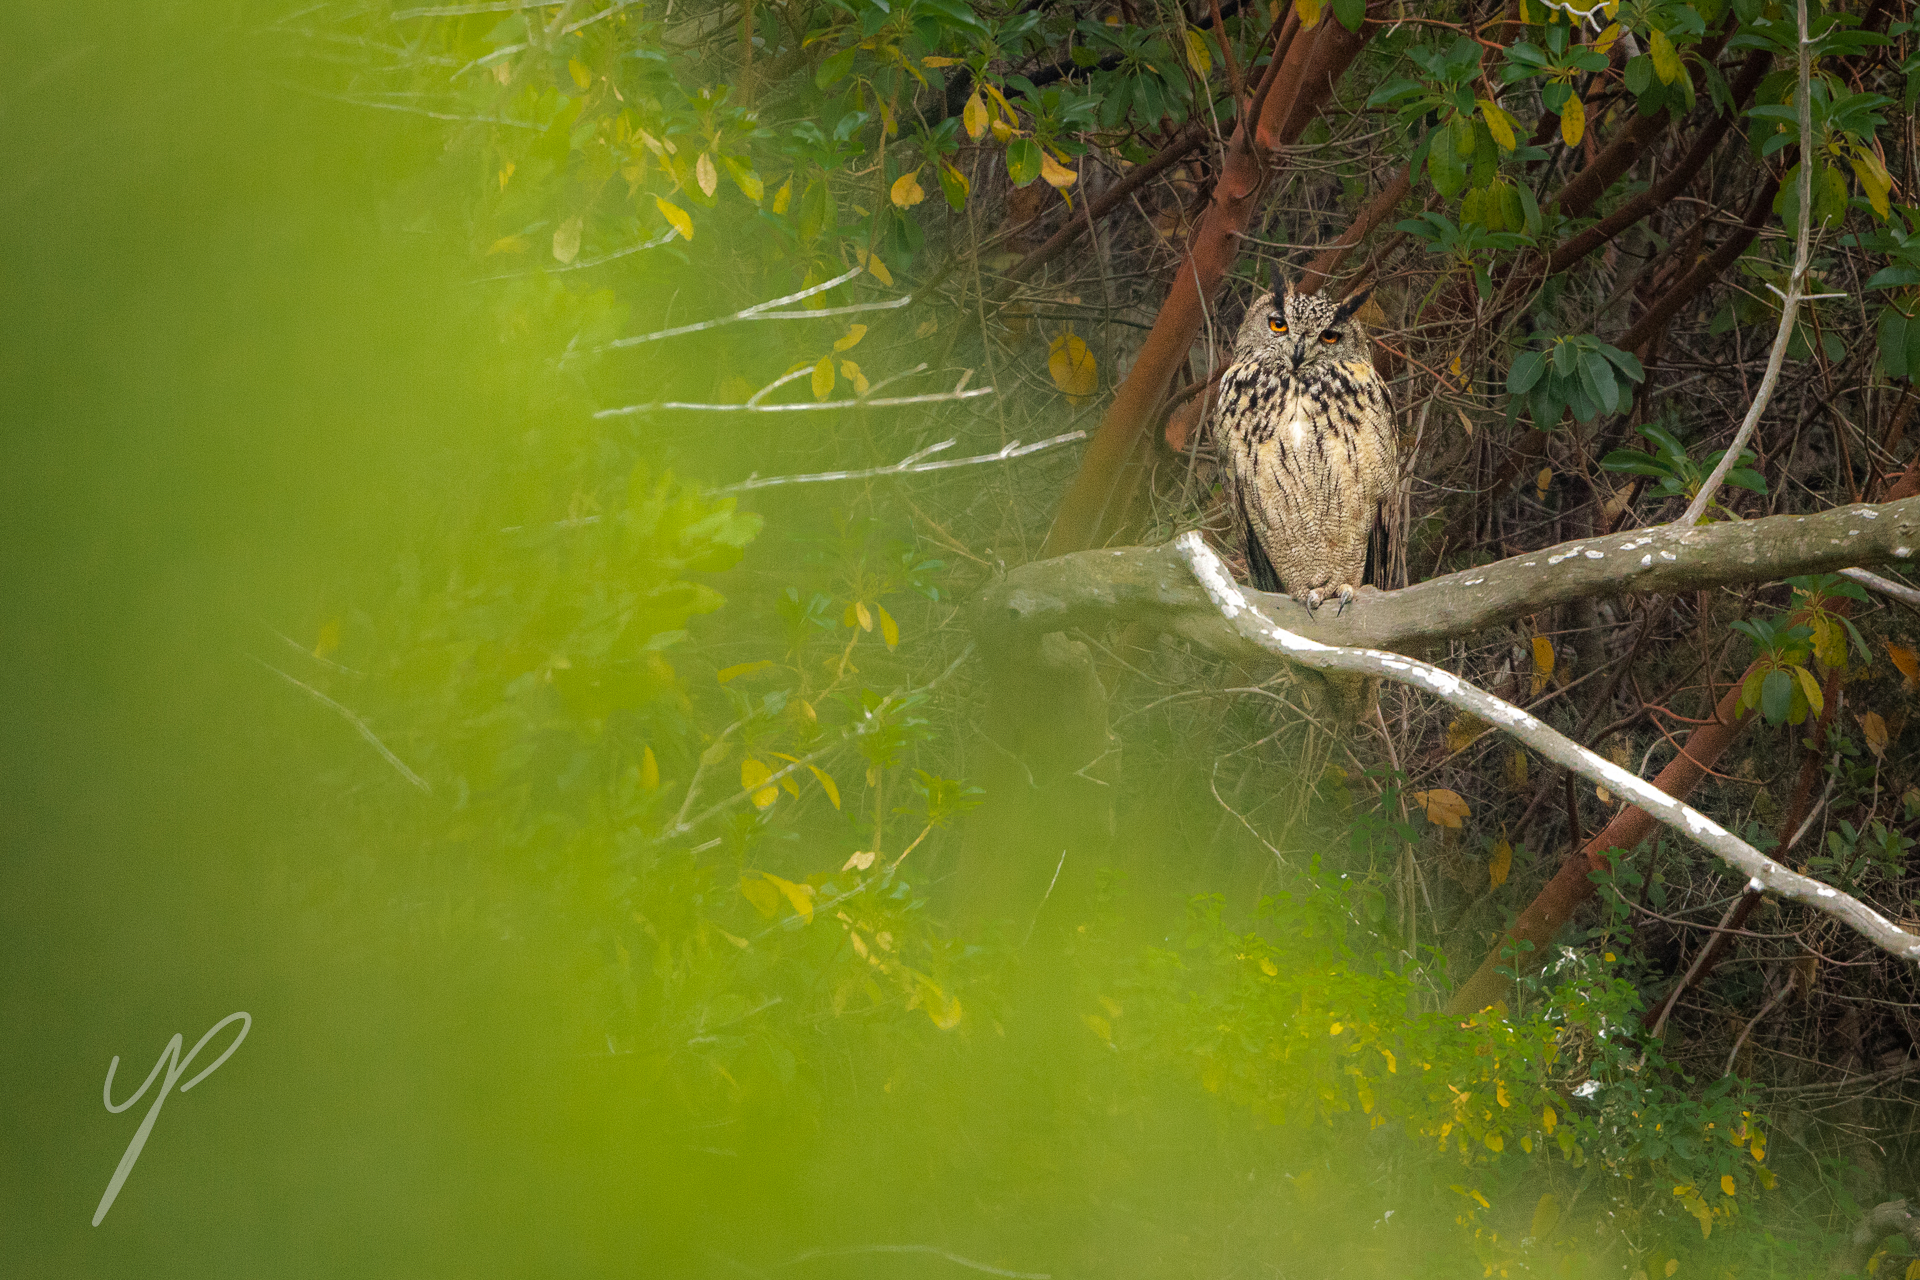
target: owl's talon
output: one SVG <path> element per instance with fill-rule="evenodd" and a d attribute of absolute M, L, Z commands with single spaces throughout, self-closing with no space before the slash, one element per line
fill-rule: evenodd
<path fill-rule="evenodd" d="M 1355 596 L 1355 588 L 1350 584 L 1342 584 L 1337 587 L 1339 606 L 1336 612 L 1336 618 L 1341 616 L 1348 605 L 1352 603 Z"/>
<path fill-rule="evenodd" d="M 1319 589 L 1310 589 L 1300 599 L 1309 611 L 1310 616 L 1314 614 L 1325 598 Z"/>

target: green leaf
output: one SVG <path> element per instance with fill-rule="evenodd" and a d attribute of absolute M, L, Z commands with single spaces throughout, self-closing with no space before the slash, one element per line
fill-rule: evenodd
<path fill-rule="evenodd" d="M 815 78 L 816 88 L 825 89 L 847 75 L 851 70 L 857 51 L 857 47 L 849 47 L 838 52 L 825 59 L 816 71 Z"/>
<path fill-rule="evenodd" d="M 1366 0 L 1333 0 L 1333 11 L 1336 18 L 1350 32 L 1358 33 L 1365 19 L 1366 9 Z"/>
<path fill-rule="evenodd" d="M 1543 354 L 1536 351 L 1527 351 L 1520 354 L 1510 367 L 1507 383 L 1508 394 L 1518 396 L 1525 395 L 1538 383 L 1546 368 L 1546 362 Z"/>
<path fill-rule="evenodd" d="M 1010 178 L 1016 187 L 1025 187 L 1039 176 L 1041 165 L 1041 148 L 1036 140 L 1029 138 L 1019 138 L 1010 141 L 1007 148 L 1006 161 Z"/>
<path fill-rule="evenodd" d="M 1777 668 L 1767 673 L 1762 683 L 1760 706 L 1763 714 L 1770 724 L 1778 725 L 1785 722 L 1791 710 L 1795 681 L 1788 671 Z"/>
<path fill-rule="evenodd" d="M 1583 379 L 1603 410 L 1610 414 L 1618 411 L 1620 404 L 1620 393 L 1609 361 L 1597 351 L 1589 350 L 1583 354 L 1582 363 Z"/>
<path fill-rule="evenodd" d="M 1450 200 L 1460 193 L 1466 182 L 1466 166 L 1451 144 L 1443 139 L 1437 139 L 1428 151 L 1428 171 L 1436 191 L 1444 198 Z"/>

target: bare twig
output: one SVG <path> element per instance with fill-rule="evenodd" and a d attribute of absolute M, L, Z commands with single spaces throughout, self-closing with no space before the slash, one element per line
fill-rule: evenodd
<path fill-rule="evenodd" d="M 1840 571 L 1840 575 L 1859 583 L 1876 592 L 1916 608 L 1920 608 L 1920 590 L 1891 580 L 1859 568 L 1848 568 Z"/>
<path fill-rule="evenodd" d="M 846 283 L 865 270 L 863 266 L 855 266 L 837 277 L 794 293 L 749 306 L 729 315 L 646 334 L 617 339 L 595 348 L 596 352 L 630 347 L 692 333 L 705 331 L 740 322 L 775 320 L 806 320 L 873 311 L 897 309 L 911 304 L 912 294 L 881 302 L 851 304 L 843 307 L 779 311 L 773 309 L 823 293 Z"/>
<path fill-rule="evenodd" d="M 1699 521 L 1751 438 L 1773 394 L 1793 333 L 1797 312 L 1803 298 L 1810 260 L 1811 182 L 1813 155 L 1810 103 L 1810 60 L 1806 0 L 1798 0 L 1798 86 L 1796 98 L 1800 139 L 1798 197 L 1799 228 L 1797 233 L 1795 259 L 1785 292 L 1781 294 L 1782 313 L 1766 370 L 1735 438 L 1677 523 L 1688 527 Z"/>
<path fill-rule="evenodd" d="M 916 452 L 896 463 L 863 470 L 841 471 L 761 478 L 754 476 L 743 482 L 713 490 L 716 495 L 781 485 L 839 481 L 928 472 L 1016 458 L 1085 438 L 1085 431 L 1077 430 L 1027 445 L 1015 440 L 996 452 L 966 458 L 924 461 L 928 456 L 953 446 L 957 441 L 951 438 Z"/>
<path fill-rule="evenodd" d="M 1920 940 L 1852 896 L 1781 866 L 1709 818 L 1632 773 L 1572 741 L 1522 710 L 1432 665 L 1392 653 L 1326 645 L 1276 626 L 1254 604 L 1197 532 L 1187 532 L 1174 543 L 1218 611 L 1244 639 L 1286 659 L 1320 671 L 1332 670 L 1375 676 L 1410 684 L 1502 729 L 1544 757 L 1621 796 L 1657 820 L 1698 843 L 1748 877 L 1751 884 L 1836 917 L 1893 956 L 1920 961 Z"/>
<path fill-rule="evenodd" d="M 406 780 L 427 794 L 432 794 L 432 787 L 408 766 L 390 749 L 377 736 L 360 716 L 318 690 L 259 658 L 253 657 L 253 661 L 306 693 L 344 718 Z"/>

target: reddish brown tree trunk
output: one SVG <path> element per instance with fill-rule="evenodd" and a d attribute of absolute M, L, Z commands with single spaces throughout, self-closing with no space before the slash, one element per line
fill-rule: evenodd
<path fill-rule="evenodd" d="M 1500 970 L 1529 970 L 1544 962 L 1551 939 L 1596 890 L 1589 873 L 1608 866 L 1607 854 L 1612 849 L 1632 850 L 1654 832 L 1655 820 L 1640 808 L 1628 807 L 1617 813 L 1609 824 L 1566 859 L 1559 871 L 1515 921 L 1505 936 L 1448 1002 L 1448 1012 L 1471 1015 L 1504 998 L 1512 979 Z M 1654 785 L 1676 799 L 1684 799 L 1740 733 L 1747 719 L 1736 709 L 1746 672 L 1730 686 L 1716 707 L 1713 719 L 1695 728 L 1673 760 L 1654 778 Z M 1510 956 L 1504 954 L 1521 940 L 1531 944 L 1532 951 Z"/>
<path fill-rule="evenodd" d="M 1334 88 L 1375 29 L 1371 20 L 1352 33 L 1325 11 L 1319 25 L 1291 40 L 1251 131 L 1244 118 L 1233 133 L 1212 195 L 1153 327 L 1095 434 L 1040 553 L 1046 558 L 1105 544 L 1126 525 L 1143 477 L 1158 407 L 1174 373 L 1186 359 L 1220 285 L 1239 253 L 1239 242 L 1278 169 L 1278 149 L 1294 143 L 1331 96 Z"/>

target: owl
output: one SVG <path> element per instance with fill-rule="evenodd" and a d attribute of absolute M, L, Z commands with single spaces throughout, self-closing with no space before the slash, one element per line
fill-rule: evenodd
<path fill-rule="evenodd" d="M 1232 363 L 1221 377 L 1215 431 L 1227 468 L 1235 517 L 1243 528 L 1250 579 L 1261 590 L 1288 593 L 1313 611 L 1332 599 L 1343 612 L 1359 585 L 1372 584 L 1384 568 L 1387 547 L 1384 506 L 1397 485 L 1397 443 L 1386 384 L 1374 368 L 1365 335 L 1353 314 L 1366 302 L 1367 292 L 1337 303 L 1325 297 L 1296 294 L 1290 284 L 1282 294 L 1261 296 L 1250 308 L 1237 336 Z M 1341 694 L 1355 680 L 1328 682 L 1337 702 L 1356 712 L 1360 706 Z"/>

